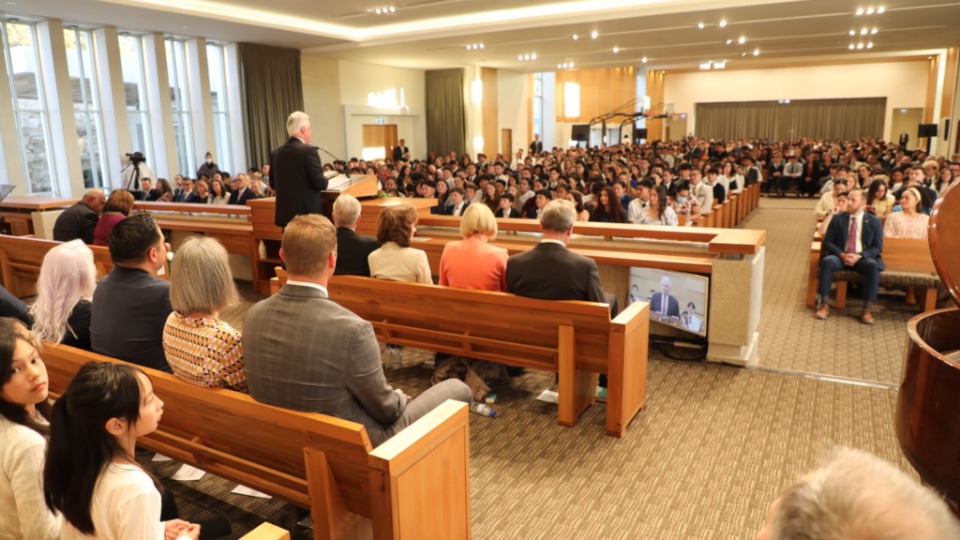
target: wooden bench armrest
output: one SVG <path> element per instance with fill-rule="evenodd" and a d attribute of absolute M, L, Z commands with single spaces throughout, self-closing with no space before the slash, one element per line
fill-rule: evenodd
<path fill-rule="evenodd" d="M 641 316 L 645 310 L 645 307 L 649 305 L 647 302 L 639 301 L 635 301 L 619 312 L 617 316 L 612 320 L 612 324 L 622 326 L 630 325 L 632 321 Z"/>
<path fill-rule="evenodd" d="M 290 535 L 288 531 L 269 523 L 265 522 L 242 537 L 241 540 L 290 540 Z"/>
<path fill-rule="evenodd" d="M 468 404 L 452 400 L 448 400 L 370 452 L 372 467 L 398 474 L 404 472 L 420 458 L 433 450 L 454 433 L 468 425 Z"/>
<path fill-rule="evenodd" d="M 636 300 L 618 315 L 611 323 L 608 363 L 608 395 L 606 429 L 608 435 L 622 437 L 631 421 L 645 405 L 649 338 L 649 303 Z"/>

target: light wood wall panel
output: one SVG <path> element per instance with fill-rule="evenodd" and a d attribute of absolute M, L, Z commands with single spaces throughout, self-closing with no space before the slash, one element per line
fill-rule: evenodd
<path fill-rule="evenodd" d="M 499 151 L 499 121 L 498 98 L 498 73 L 496 69 L 490 68 L 481 68 L 481 79 L 483 88 L 482 111 L 482 122 L 485 153 L 492 157 Z"/>
<path fill-rule="evenodd" d="M 664 89 L 665 76 L 664 71 L 648 70 L 646 76 L 646 90 L 647 94 L 650 98 L 651 108 L 654 114 L 660 114 L 665 112 L 663 103 L 664 103 L 665 94 Z M 648 132 L 648 142 L 662 140 L 664 129 L 664 123 L 663 119 L 647 119 L 646 124 Z"/>
<path fill-rule="evenodd" d="M 928 124 L 934 122 L 934 110 L 936 98 L 936 94 L 939 66 L 939 55 L 934 55 L 929 61 L 926 102 L 923 119 L 924 123 Z"/>
<path fill-rule="evenodd" d="M 636 99 L 636 70 L 632 67 L 622 67 L 605 69 L 560 71 L 556 72 L 556 123 L 587 123 L 597 116 L 608 113 L 630 101 Z M 565 101 L 564 88 L 567 82 L 579 83 L 580 87 L 580 116 L 573 118 L 565 116 L 564 105 Z M 636 106 L 630 106 L 627 112 L 633 112 Z"/>
<path fill-rule="evenodd" d="M 958 64 L 960 64 L 960 48 L 953 47 L 948 49 L 946 57 L 945 76 L 942 96 L 940 120 L 950 117 L 956 95 L 958 90 L 955 86 L 957 76 Z M 945 138 L 948 134 L 942 134 Z"/>

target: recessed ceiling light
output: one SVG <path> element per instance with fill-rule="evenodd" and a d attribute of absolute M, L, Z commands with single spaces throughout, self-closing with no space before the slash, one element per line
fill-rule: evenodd
<path fill-rule="evenodd" d="M 864 48 L 864 44 L 862 42 L 857 44 L 857 49 L 859 50 Z"/>
<path fill-rule="evenodd" d="M 578 40 L 579 38 L 578 34 L 573 34 L 572 37 L 573 40 Z"/>
<path fill-rule="evenodd" d="M 535 53 L 533 53 L 529 56 L 531 56 L 531 60 L 536 60 L 537 58 L 537 54 Z"/>
<path fill-rule="evenodd" d="M 732 44 L 733 39 L 727 39 L 726 41 L 726 45 L 728 45 Z"/>
<path fill-rule="evenodd" d="M 878 29 L 879 28 L 875 27 L 870 31 L 871 35 L 874 35 L 878 33 Z"/>
<path fill-rule="evenodd" d="M 704 23 L 700 22 L 697 26 L 699 29 L 703 29 L 705 27 Z"/>
<path fill-rule="evenodd" d="M 641 60 L 642 63 L 646 63 L 648 62 L 648 58 L 645 56 L 643 56 Z"/>
<path fill-rule="evenodd" d="M 721 19 L 719 22 L 719 27 L 722 28 L 726 27 L 727 26 L 727 22 L 725 19 Z"/>
<path fill-rule="evenodd" d="M 851 43 L 848 48 L 851 50 L 854 50 L 855 49 L 855 45 Z"/>
<path fill-rule="evenodd" d="M 743 57 L 745 57 L 746 56 L 746 52 L 742 52 L 741 55 Z"/>
<path fill-rule="evenodd" d="M 860 35 L 867 35 L 867 34 L 869 30 L 865 27 L 860 30 Z"/>
<path fill-rule="evenodd" d="M 592 31 L 591 34 L 591 39 L 597 39 L 599 35 L 598 31 Z"/>
<path fill-rule="evenodd" d="M 738 39 L 738 43 L 742 45 L 743 44 L 746 42 L 746 38 L 743 36 L 742 36 Z"/>
<path fill-rule="evenodd" d="M 760 53 L 759 48 L 755 48 L 757 49 L 754 49 L 753 54 L 754 56 L 758 56 Z"/>
<path fill-rule="evenodd" d="M 882 6 L 881 6 L 877 8 L 876 13 L 878 14 L 882 14 L 885 12 L 885 8 Z"/>
<path fill-rule="evenodd" d="M 849 33 L 850 36 L 854 36 L 856 35 L 856 31 L 854 30 L 850 30 Z"/>
<path fill-rule="evenodd" d="M 868 49 L 872 49 L 874 45 L 872 42 L 869 42 L 866 47 Z"/>
<path fill-rule="evenodd" d="M 867 15 L 871 15 L 874 14 L 875 11 L 873 7 L 870 7 L 866 9 L 866 13 Z"/>
<path fill-rule="evenodd" d="M 619 47 L 615 46 L 614 46 L 612 50 L 613 53 L 616 54 L 620 52 L 620 51 Z"/>
<path fill-rule="evenodd" d="M 859 16 L 864 14 L 864 9 L 862 8 L 858 8 L 855 13 L 855 15 Z"/>

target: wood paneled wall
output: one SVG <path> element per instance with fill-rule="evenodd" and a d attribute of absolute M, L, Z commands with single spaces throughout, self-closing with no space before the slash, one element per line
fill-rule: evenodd
<path fill-rule="evenodd" d="M 484 144 L 484 153 L 492 158 L 496 155 L 500 146 L 499 139 L 500 130 L 499 125 L 498 96 L 498 70 L 491 68 L 481 68 L 481 79 L 483 88 L 482 111 L 482 120 Z"/>
<path fill-rule="evenodd" d="M 630 101 L 636 99 L 636 70 L 632 67 L 587 70 L 560 71 L 556 73 L 556 117 L 558 123 L 587 123 L 597 116 L 608 113 Z M 579 83 L 580 87 L 580 116 L 573 118 L 565 116 L 564 106 L 565 100 L 564 87 L 567 82 Z M 629 108 L 628 112 L 635 111 L 635 106 Z"/>
<path fill-rule="evenodd" d="M 664 89 L 665 75 L 663 71 L 648 70 L 646 78 L 646 91 L 650 99 L 653 114 L 665 114 L 664 101 L 665 96 Z M 664 131 L 664 123 L 663 119 L 647 119 L 646 124 L 648 132 L 647 138 L 648 142 L 656 141 L 662 139 Z"/>

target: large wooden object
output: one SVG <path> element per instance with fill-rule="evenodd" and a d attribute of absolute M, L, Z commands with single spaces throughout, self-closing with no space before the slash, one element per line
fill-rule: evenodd
<path fill-rule="evenodd" d="M 229 390 L 201 388 L 166 373 L 142 367 L 151 379 L 156 393 L 164 402 L 164 415 L 157 431 L 139 440 L 138 445 L 312 511 L 315 540 L 366 539 L 389 540 L 412 539 L 461 540 L 470 538 L 469 493 L 469 433 L 467 405 L 449 400 L 374 450 L 362 425 L 323 415 L 297 412 L 261 404 L 247 395 Z M 47 344 L 41 354 L 48 370 L 51 393 L 61 395 L 81 366 L 89 361 L 121 362 L 74 348 Z"/>
<path fill-rule="evenodd" d="M 8 197 L 0 202 L 0 219 L 9 226 L 11 234 L 16 236 L 32 234 L 42 237 L 46 237 L 43 230 L 45 223 L 51 232 L 56 217 L 64 209 L 77 203 L 80 199 L 66 198 L 49 198 L 32 196 L 24 197 Z"/>
<path fill-rule="evenodd" d="M 908 324 L 909 339 L 896 407 L 896 433 L 902 450 L 924 481 L 944 495 L 956 511 L 960 498 L 960 402 L 960 309 L 952 308 L 917 315 Z M 946 190 L 935 206 L 928 232 L 930 249 L 936 269 L 955 302 L 960 304 L 960 191 L 955 184 Z"/>
<path fill-rule="evenodd" d="M 56 241 L 27 237 L 0 235 L 0 279 L 3 285 L 10 293 L 19 298 L 34 296 L 36 292 L 36 284 L 44 256 L 50 249 L 62 243 Z M 94 260 L 97 267 L 98 278 L 102 278 L 114 267 L 107 247 L 101 246 L 89 246 L 94 255 Z"/>
<path fill-rule="evenodd" d="M 594 400 L 597 373 L 609 374 L 606 433 L 621 438 L 627 426 L 645 404 L 648 351 L 649 307 L 645 302 L 634 302 L 611 320 L 606 304 L 571 301 L 548 301 L 525 298 L 505 293 L 457 289 L 339 275 L 331 279 L 328 287 L 331 299 L 373 324 L 379 342 L 421 348 L 438 352 L 559 373 L 559 400 L 558 423 L 570 427 Z"/>

